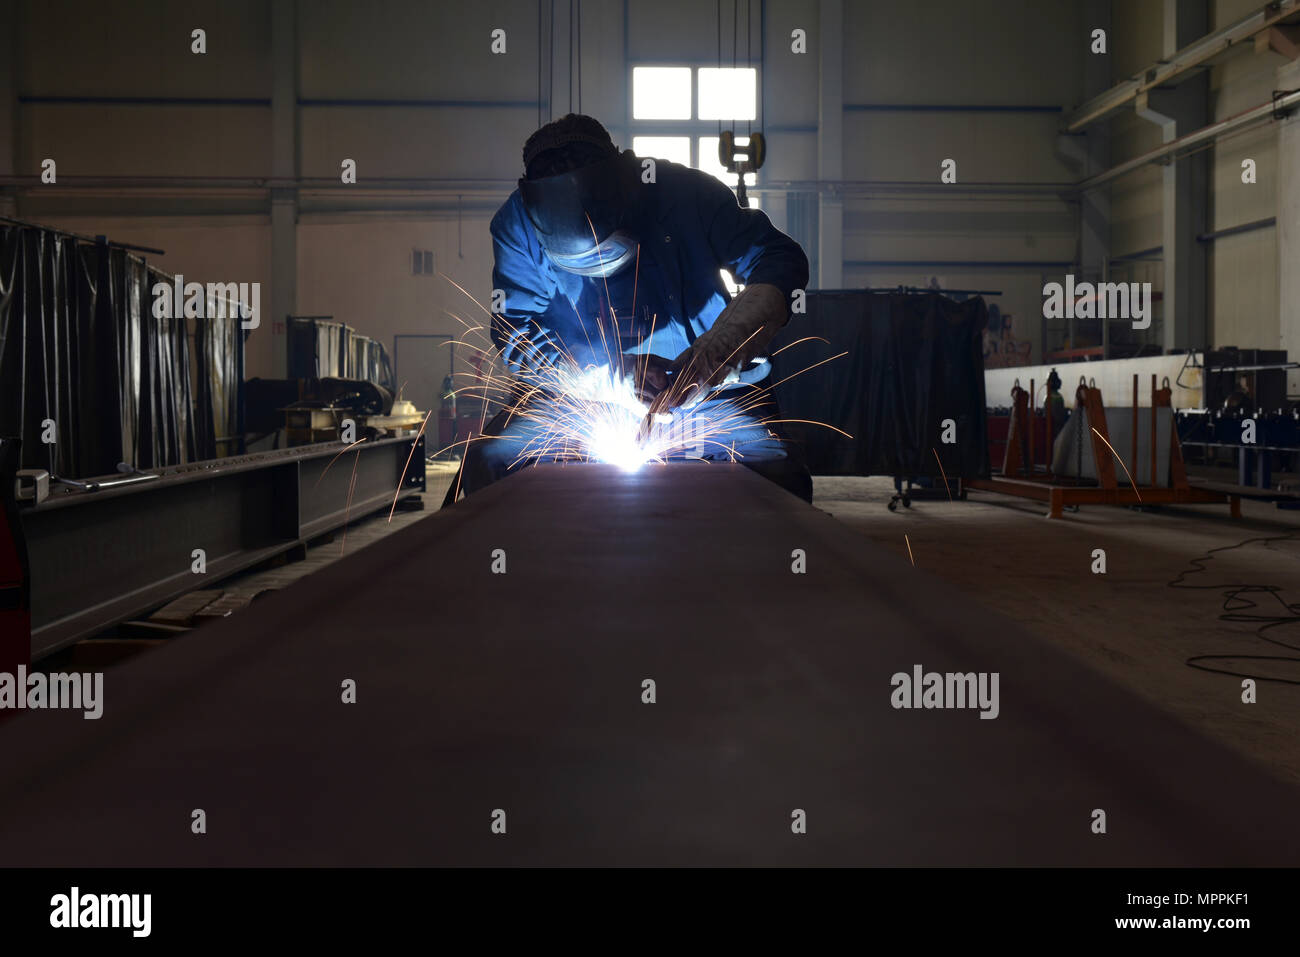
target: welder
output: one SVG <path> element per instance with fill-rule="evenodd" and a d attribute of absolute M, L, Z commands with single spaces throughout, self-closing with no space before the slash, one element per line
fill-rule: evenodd
<path fill-rule="evenodd" d="M 648 164 L 628 150 L 620 152 L 603 126 L 590 116 L 570 114 L 537 130 L 523 146 L 524 176 L 492 221 L 494 310 L 492 336 L 507 370 L 522 377 L 545 363 L 573 362 L 576 367 L 605 366 L 635 381 L 638 397 L 657 413 L 707 415 L 711 404 L 738 398 L 755 405 L 723 435 L 713 435 L 702 457 L 740 462 L 810 502 L 813 483 L 799 450 L 780 435 L 776 405 L 762 378 L 768 346 L 790 317 L 793 297 L 806 286 L 810 267 L 802 248 L 758 210 L 741 207 L 730 189 L 710 174 L 664 160 Z M 460 485 L 469 494 L 535 459 L 522 458 L 538 427 L 531 418 L 506 408 L 467 449 Z M 744 288 L 732 299 L 720 272 L 726 269 Z"/>

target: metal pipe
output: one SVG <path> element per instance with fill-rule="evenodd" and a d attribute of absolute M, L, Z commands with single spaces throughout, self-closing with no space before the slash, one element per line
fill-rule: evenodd
<path fill-rule="evenodd" d="M 94 175 L 90 176 L 66 176 L 59 180 L 64 191 L 83 189 L 129 189 L 233 191 L 262 191 L 276 189 L 295 189 L 306 192 L 322 191 L 358 194 L 405 190 L 417 194 L 441 192 L 454 195 L 507 194 L 517 186 L 515 179 L 410 177 L 367 177 L 364 184 L 345 185 L 336 177 L 283 177 L 117 176 Z M 1046 200 L 1064 199 L 1078 187 L 1075 183 L 1061 182 L 1025 183 L 1003 182 L 976 182 L 952 184 L 923 181 L 814 180 L 773 180 L 761 187 L 751 187 L 749 192 L 764 193 L 804 192 L 854 194 L 873 192 L 965 194 L 1019 196 L 1041 196 Z M 41 185 L 37 175 L 0 176 L 0 187 L 36 188 Z"/>
<path fill-rule="evenodd" d="M 1150 467 L 1151 487 L 1156 487 L 1158 483 L 1157 466 L 1157 427 L 1156 408 L 1157 374 L 1151 373 L 1151 418 L 1150 437 L 1151 441 L 1150 450 Z"/>
<path fill-rule="evenodd" d="M 1036 427 L 1036 392 L 1035 381 L 1032 377 L 1030 381 L 1029 398 L 1028 447 L 1028 475 L 1035 475 L 1036 469 L 1035 444 L 1034 440 Z"/>
<path fill-rule="evenodd" d="M 119 478 L 114 478 L 85 482 L 53 476 L 52 475 L 50 481 L 66 485 L 86 491 L 95 491 L 155 481 L 161 477 L 157 474 L 151 473 L 137 473 Z"/>
<path fill-rule="evenodd" d="M 1276 0 L 1223 29 L 1207 35 L 1176 52 L 1170 59 L 1161 61 L 1142 71 L 1140 76 L 1122 82 L 1082 104 L 1067 119 L 1066 132 L 1075 133 L 1134 100 L 1143 92 L 1162 85 L 1169 85 L 1173 79 L 1189 71 L 1267 28 L 1300 12 L 1300 0 Z"/>
<path fill-rule="evenodd" d="M 1040 269 L 1067 268 L 1073 266 L 1073 262 L 1059 261 L 949 261 L 927 260 L 844 260 L 844 267 L 879 268 L 902 267 L 936 267 L 978 269 L 982 268 L 999 269 Z"/>
<path fill-rule="evenodd" d="M 240 106 L 269 108 L 272 104 L 271 98 L 123 96 L 97 96 L 23 95 L 18 97 L 19 104 L 48 105 L 89 105 L 166 106 Z M 515 101 L 429 99 L 357 98 L 297 98 L 298 107 L 315 108 L 361 107 L 366 108 L 420 108 L 475 109 L 492 108 L 515 109 L 536 109 L 536 100 Z"/>
<path fill-rule="evenodd" d="M 863 103 L 861 104 L 844 104 L 843 109 L 847 112 L 965 112 L 988 113 L 1045 113 L 1058 114 L 1064 111 L 1059 105 L 1016 104 L 997 105 L 975 104 L 891 104 Z"/>
<path fill-rule="evenodd" d="M 139 251 L 157 255 L 165 255 L 165 251 L 160 249 L 107 240 L 105 235 L 89 236 L 54 227 L 41 225 L 25 220 L 0 215 L 0 222 L 13 224 L 22 227 L 39 229 L 51 232 L 89 244 L 103 245 L 128 251 Z"/>
<path fill-rule="evenodd" d="M 1300 105 L 1300 89 L 1285 95 L 1194 131 L 1122 163 L 1077 184 L 1076 191 L 1082 193 L 1094 189 L 1130 172 L 1168 157 L 1174 157 L 1237 130 L 1271 118 L 1278 112 Z"/>
<path fill-rule="evenodd" d="M 1111 262 L 1122 262 L 1141 259 L 1152 258 L 1159 259 L 1163 252 L 1163 246 L 1158 246 L 1122 255 L 1111 257 Z"/>
<path fill-rule="evenodd" d="M 17 99 L 20 104 L 51 105 L 86 105 L 173 106 L 235 106 L 268 107 L 272 104 L 270 98 L 189 97 L 160 97 L 98 96 L 20 95 Z"/>
<path fill-rule="evenodd" d="M 1272 227 L 1276 225 L 1276 216 L 1267 218 L 1200 234 L 1196 237 L 1197 241 L 1203 243 L 1213 241 L 1220 238 Z"/>
<path fill-rule="evenodd" d="M 1136 475 L 1138 467 L 1138 442 L 1139 420 L 1138 410 L 1139 398 L 1139 375 L 1134 373 L 1132 379 L 1132 432 L 1131 455 L 1131 474 Z"/>
<path fill-rule="evenodd" d="M 90 175 L 86 176 L 66 176 L 60 179 L 60 185 L 71 189 L 98 188 L 124 189 L 135 188 L 170 189 L 239 189 L 243 190 L 288 189 L 325 189 L 339 186 L 355 193 L 361 186 L 344 187 L 338 177 L 204 176 L 185 176 Z M 368 177 L 365 182 L 365 190 L 407 189 L 412 190 L 442 189 L 471 191 L 476 190 L 513 190 L 517 184 L 514 179 L 474 178 L 457 178 Z M 41 183 L 38 175 L 18 176 L 0 176 L 0 186 L 35 186 Z"/>
<path fill-rule="evenodd" d="M 1045 474 L 1051 477 L 1053 464 L 1054 452 L 1053 404 L 1051 399 L 1050 373 L 1045 398 L 1045 430 L 1046 434 L 1045 441 Z"/>

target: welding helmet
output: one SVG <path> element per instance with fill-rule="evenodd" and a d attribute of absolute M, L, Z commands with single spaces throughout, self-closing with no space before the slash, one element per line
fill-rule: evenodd
<path fill-rule="evenodd" d="M 635 258 L 637 241 L 627 228 L 628 214 L 636 196 L 639 180 L 637 161 L 632 151 L 625 151 L 566 173 L 538 179 L 520 179 L 518 185 L 525 210 L 541 244 L 551 262 L 559 268 L 584 276 L 609 276 L 621 270 Z"/>

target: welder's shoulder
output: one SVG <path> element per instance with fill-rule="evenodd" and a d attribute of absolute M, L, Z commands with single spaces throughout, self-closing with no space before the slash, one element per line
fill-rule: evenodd
<path fill-rule="evenodd" d="M 528 221 L 519 190 L 515 189 L 494 215 L 490 223 L 490 233 L 495 237 L 511 236 L 517 238 L 523 234 Z"/>
<path fill-rule="evenodd" d="M 708 172 L 665 160 L 658 160 L 656 171 L 656 184 L 660 187 L 659 191 L 668 202 L 684 199 L 698 199 L 701 195 L 716 192 L 716 187 L 727 188 Z"/>

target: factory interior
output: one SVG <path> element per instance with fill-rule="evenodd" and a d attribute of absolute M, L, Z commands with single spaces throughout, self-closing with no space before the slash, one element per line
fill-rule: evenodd
<path fill-rule="evenodd" d="M 0 9 L 0 562 L 0 866 L 585 866 L 1294 867 L 1300 861 L 1300 258 L 1300 0 L 715 0 L 492 0 L 482 3 L 326 0 L 14 0 Z M 561 188 L 588 229 L 556 226 Z M 428 828 L 415 832 L 400 807 L 417 800 Z"/>

